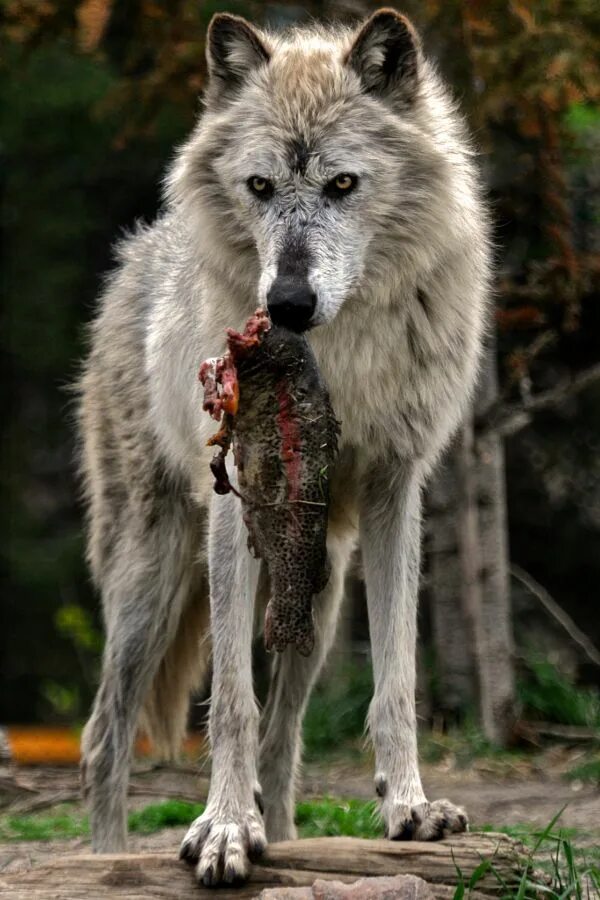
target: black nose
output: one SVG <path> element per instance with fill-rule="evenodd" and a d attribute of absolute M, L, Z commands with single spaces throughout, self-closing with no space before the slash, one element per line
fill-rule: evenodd
<path fill-rule="evenodd" d="M 275 280 L 267 295 L 267 306 L 271 319 L 274 324 L 283 326 L 295 332 L 305 331 L 308 327 L 316 306 L 316 295 L 307 282 L 293 277 L 285 276 L 278 276 Z"/>

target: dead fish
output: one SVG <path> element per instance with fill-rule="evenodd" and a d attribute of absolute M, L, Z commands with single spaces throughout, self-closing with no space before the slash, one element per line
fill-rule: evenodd
<path fill-rule="evenodd" d="M 313 353 L 306 337 L 271 324 L 265 310 L 258 310 L 248 321 L 243 333 L 227 330 L 227 354 L 202 364 L 199 377 L 204 387 L 204 409 L 222 424 L 219 431 L 208 443 L 221 447 L 211 464 L 217 493 L 235 492 L 241 497 L 250 550 L 265 561 L 270 576 L 271 594 L 265 617 L 265 646 L 280 652 L 293 643 L 302 655 L 310 655 L 314 645 L 312 598 L 326 586 L 330 571 L 326 545 L 331 470 L 337 450 L 339 427 Z M 225 459 L 231 443 L 238 472 L 238 491 L 229 482 Z"/>

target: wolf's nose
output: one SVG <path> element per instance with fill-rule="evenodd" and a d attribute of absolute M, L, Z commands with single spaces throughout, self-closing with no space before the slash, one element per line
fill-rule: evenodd
<path fill-rule="evenodd" d="M 316 295 L 308 283 L 289 276 L 279 276 L 275 280 L 267 295 L 267 308 L 273 324 L 284 326 L 295 332 L 303 332 L 308 328 L 316 306 Z"/>

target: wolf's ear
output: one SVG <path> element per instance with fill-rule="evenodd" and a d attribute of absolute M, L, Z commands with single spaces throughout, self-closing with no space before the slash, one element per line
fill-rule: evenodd
<path fill-rule="evenodd" d="M 207 94 L 209 100 L 221 98 L 239 88 L 252 70 L 269 61 L 271 55 L 257 31 L 243 18 L 227 13 L 214 15 L 209 25 L 207 33 L 207 57 L 209 76 L 209 82 Z"/>
<path fill-rule="evenodd" d="M 345 61 L 359 76 L 366 92 L 406 105 L 412 103 L 418 88 L 419 74 L 420 41 L 414 28 L 407 18 L 391 9 L 379 9 L 362 26 L 355 39 Z"/>

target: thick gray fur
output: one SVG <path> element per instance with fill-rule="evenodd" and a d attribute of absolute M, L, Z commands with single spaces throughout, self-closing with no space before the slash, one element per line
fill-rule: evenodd
<path fill-rule="evenodd" d="M 346 565 L 359 539 L 366 577 L 375 685 L 368 721 L 376 757 L 376 788 L 388 837 L 432 839 L 466 827 L 464 812 L 446 801 L 427 803 L 418 771 L 414 696 L 417 586 L 419 573 L 420 501 L 424 480 L 461 419 L 474 386 L 487 302 L 489 271 L 488 224 L 472 150 L 464 125 L 407 20 L 385 9 L 356 30 L 311 27 L 278 34 L 260 32 L 234 16 L 216 16 L 207 39 L 210 78 L 204 112 L 190 139 L 180 148 L 166 178 L 165 211 L 150 228 L 139 227 L 119 248 L 119 264 L 102 297 L 81 386 L 82 467 L 89 512 L 89 561 L 102 596 L 107 637 L 100 688 L 83 739 L 82 778 L 90 804 L 94 850 L 123 851 L 126 840 L 126 793 L 133 738 L 141 723 L 165 753 L 174 754 L 184 731 L 189 692 L 200 683 L 212 649 L 213 679 L 210 731 L 213 765 L 207 809 L 186 834 L 181 854 L 196 862 L 198 879 L 211 884 L 246 878 L 250 856 L 270 841 L 294 837 L 294 784 L 300 757 L 301 724 L 309 693 L 332 643 Z M 263 306 L 284 254 L 302 256 L 317 300 L 311 342 L 342 426 L 339 457 L 333 477 L 328 546 L 333 568 L 327 589 L 315 599 L 316 647 L 308 660 L 289 650 L 274 659 L 271 691 L 260 723 L 252 685 L 251 642 L 265 602 L 262 574 L 248 553 L 238 498 L 213 495 L 205 443 L 214 425 L 203 412 L 197 373 L 200 360 L 223 352 L 225 327 L 240 328 L 259 303 Z M 334 201 L 322 189 L 341 172 L 358 176 L 356 190 Z M 247 188 L 252 175 L 271 180 L 275 191 L 266 202 Z"/>

